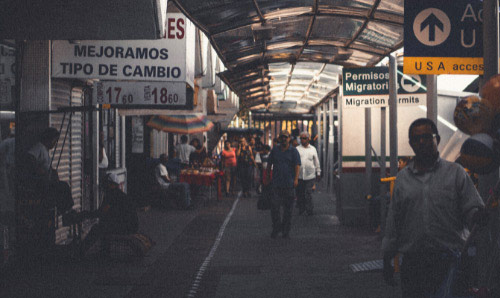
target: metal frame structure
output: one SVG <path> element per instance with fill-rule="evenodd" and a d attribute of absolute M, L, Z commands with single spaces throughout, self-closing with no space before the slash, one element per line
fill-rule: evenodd
<path fill-rule="evenodd" d="M 322 0 L 290 1 L 252 0 L 229 1 L 173 0 L 177 7 L 195 24 L 205 33 L 227 69 L 217 75 L 240 97 L 242 109 L 266 109 L 280 113 L 308 113 L 314 105 L 328 97 L 332 90 L 338 86 L 338 75 L 341 68 L 336 66 L 373 66 L 389 54 L 402 46 L 403 34 L 403 2 L 398 0 L 356 0 L 346 1 Z"/>

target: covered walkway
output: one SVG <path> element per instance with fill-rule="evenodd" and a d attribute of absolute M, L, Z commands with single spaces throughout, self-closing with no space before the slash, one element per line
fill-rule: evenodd
<path fill-rule="evenodd" d="M 8 276 L 3 276 L 0 291 L 0 297 L 381 297 L 391 297 L 396 294 L 392 288 L 385 286 L 378 271 L 354 273 L 348 265 L 380 258 L 380 236 L 366 228 L 355 229 L 340 225 L 335 215 L 335 204 L 333 195 L 320 191 L 315 194 L 316 212 L 314 216 L 298 216 L 294 213 L 291 239 L 270 239 L 270 217 L 268 211 L 260 211 L 256 209 L 257 198 L 226 198 L 221 201 L 211 201 L 206 205 L 190 211 L 154 210 L 140 213 L 141 230 L 155 239 L 157 243 L 144 259 L 126 263 L 97 259 L 84 260 L 78 263 L 69 260 L 52 262 L 41 267 L 34 264 L 23 271 L 18 270 Z"/>

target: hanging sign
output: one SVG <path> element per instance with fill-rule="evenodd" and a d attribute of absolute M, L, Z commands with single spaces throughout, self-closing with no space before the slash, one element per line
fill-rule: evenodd
<path fill-rule="evenodd" d="M 143 118 L 139 116 L 133 116 L 131 120 L 132 120 L 132 153 L 143 153 L 144 145 L 144 133 Z"/>
<path fill-rule="evenodd" d="M 343 80 L 342 84 L 343 92 L 343 108 L 387 107 L 389 103 L 389 72 L 388 67 L 374 67 L 370 68 L 343 68 Z M 403 106 L 426 105 L 426 97 L 425 76 L 403 74 L 402 68 L 398 68 L 397 73 L 397 82 L 398 106 Z"/>
<path fill-rule="evenodd" d="M 92 100 L 93 104 L 102 105 L 108 105 L 121 108 L 134 107 L 134 108 L 146 106 L 157 108 L 167 107 L 170 108 L 186 108 L 189 104 L 186 98 L 186 83 L 182 82 L 138 82 L 116 81 L 99 81 L 94 84 Z"/>
<path fill-rule="evenodd" d="M 450 1 L 420 0 L 418 1 L 405 1 L 404 6 L 404 73 L 419 74 L 482 74 L 484 70 L 483 57 L 483 36 L 482 32 L 483 20 L 482 12 L 483 0 L 456 0 Z"/>
<path fill-rule="evenodd" d="M 194 71 L 195 27 L 183 14 L 177 13 L 167 13 L 165 38 L 157 40 L 91 40 L 73 41 L 57 40 L 52 42 L 52 77 L 115 80 L 154 81 L 169 81 L 186 82 L 193 86 L 194 78 Z"/>

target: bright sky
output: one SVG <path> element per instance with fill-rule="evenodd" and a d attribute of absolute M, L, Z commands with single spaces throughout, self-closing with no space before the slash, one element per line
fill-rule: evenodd
<path fill-rule="evenodd" d="M 437 79 L 438 89 L 438 90 L 457 91 L 457 92 L 462 91 L 473 81 L 479 76 L 475 75 L 439 75 Z"/>

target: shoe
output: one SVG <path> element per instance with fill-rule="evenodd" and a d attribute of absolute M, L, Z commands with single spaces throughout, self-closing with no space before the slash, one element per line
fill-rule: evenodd
<path fill-rule="evenodd" d="M 280 233 L 279 230 L 273 230 L 271 234 L 271 238 L 275 239 L 275 237 L 276 239 L 279 233 Z"/>

